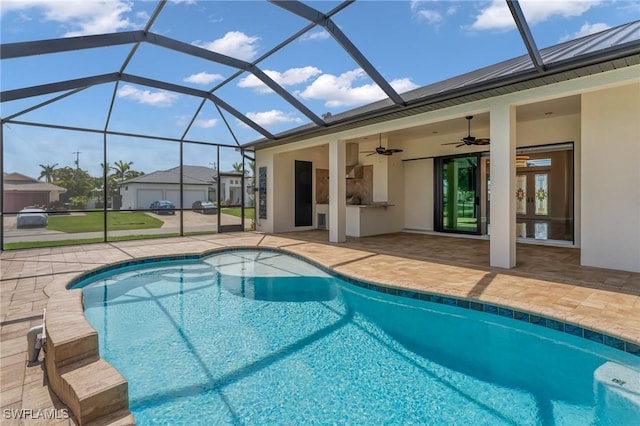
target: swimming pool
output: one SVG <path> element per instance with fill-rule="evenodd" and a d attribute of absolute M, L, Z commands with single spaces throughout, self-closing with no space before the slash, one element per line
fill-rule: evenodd
<path fill-rule="evenodd" d="M 639 357 L 577 337 L 496 315 L 381 293 L 349 284 L 301 260 L 273 251 L 232 251 L 197 260 L 153 263 L 98 275 L 78 284 L 84 288 L 86 318 L 99 332 L 100 354 L 129 380 L 130 406 L 138 424 L 327 424 L 630 424 L 640 416 L 640 394 L 635 393 L 640 369 Z"/>

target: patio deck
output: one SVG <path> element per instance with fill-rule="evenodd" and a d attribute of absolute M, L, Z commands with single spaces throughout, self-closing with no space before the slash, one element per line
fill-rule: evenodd
<path fill-rule="evenodd" d="M 401 233 L 362 238 L 349 238 L 345 244 L 328 244 L 328 231 L 307 231 L 283 234 L 237 233 L 35 249 L 4 252 L 0 254 L 0 330 L 1 404 L 3 409 L 23 410 L 23 416 L 32 415 L 39 409 L 64 409 L 64 405 L 49 391 L 43 372 L 43 363 L 26 366 L 27 329 L 42 323 L 42 313 L 50 295 L 57 291 L 64 291 L 64 285 L 70 280 L 85 272 L 111 263 L 143 257 L 203 252 L 228 247 L 276 247 L 304 257 L 344 274 L 363 280 L 504 306 L 552 318 L 602 332 L 640 345 L 640 274 L 579 266 L 579 249 L 517 244 L 517 266 L 509 270 L 489 267 L 489 241 L 407 233 Z M 75 424 L 73 419 L 41 420 L 41 424 Z M 20 424 L 20 419 L 3 419 L 2 425 Z"/>

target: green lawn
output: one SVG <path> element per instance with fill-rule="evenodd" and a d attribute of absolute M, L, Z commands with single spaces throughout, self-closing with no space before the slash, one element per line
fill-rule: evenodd
<path fill-rule="evenodd" d="M 50 215 L 47 229 L 55 230 L 69 233 L 92 232 L 98 232 L 103 231 L 103 212 L 88 212 L 83 215 L 76 216 L 72 215 Z M 141 212 L 107 212 L 107 227 L 108 231 L 140 229 L 160 228 L 164 222 Z"/>
<path fill-rule="evenodd" d="M 241 217 L 241 208 L 239 207 L 230 207 L 226 208 L 222 208 L 221 211 L 223 213 L 238 217 Z M 245 218 L 248 219 L 254 219 L 254 208 L 245 208 Z"/>
<path fill-rule="evenodd" d="M 100 238 L 75 239 L 63 240 L 35 241 L 37 242 L 25 242 L 5 243 L 3 250 L 10 250 L 32 248 L 50 247 L 74 245 L 82 244 L 99 243 L 105 242 L 101 236 Z M 168 233 L 166 234 L 148 234 L 119 236 L 111 236 L 108 238 L 108 242 L 124 241 L 146 239 L 163 238 L 179 236 L 179 233 Z M 185 235 L 189 235 L 186 232 Z"/>

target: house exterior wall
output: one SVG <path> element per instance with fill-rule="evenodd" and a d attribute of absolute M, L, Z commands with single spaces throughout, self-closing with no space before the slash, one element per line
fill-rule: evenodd
<path fill-rule="evenodd" d="M 582 218 L 581 264 L 590 266 L 640 272 L 640 139 L 640 83 L 583 94 L 582 99 L 582 148 L 581 152 L 582 172 L 581 178 L 582 198 L 581 204 Z"/>
<path fill-rule="evenodd" d="M 434 231 L 434 185 L 433 174 L 434 160 L 430 158 L 427 159 L 404 162 L 405 202 L 404 228 L 408 230 Z"/>
<path fill-rule="evenodd" d="M 179 190 L 180 186 L 177 184 L 159 184 L 137 183 L 129 183 L 120 188 L 120 193 L 122 196 L 122 203 L 121 210 L 149 209 L 149 205 L 138 205 L 138 191 L 155 191 L 160 195 L 158 199 L 168 200 L 174 203 L 177 208 L 180 208 Z M 185 208 L 190 208 L 193 201 L 207 199 L 207 191 L 208 185 L 191 185 L 183 185 L 185 197 Z"/>
<path fill-rule="evenodd" d="M 316 169 L 326 169 L 329 167 L 327 154 L 319 150 L 311 149 L 303 149 L 303 150 L 288 152 L 274 155 L 273 166 L 271 172 L 277 184 L 269 186 L 269 190 L 273 193 L 271 197 L 267 196 L 268 202 L 273 210 L 270 220 L 266 221 L 272 223 L 273 230 L 268 232 L 287 232 L 295 230 L 307 229 L 311 229 L 316 226 L 317 214 L 317 210 L 315 206 L 315 195 Z M 295 189 L 294 168 L 296 160 L 301 161 L 308 161 L 312 162 L 312 166 L 313 198 L 314 202 L 313 217 L 313 225 L 310 227 L 294 227 L 295 205 Z"/>

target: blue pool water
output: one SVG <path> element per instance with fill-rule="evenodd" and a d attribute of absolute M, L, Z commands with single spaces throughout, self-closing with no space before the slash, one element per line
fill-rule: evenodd
<path fill-rule="evenodd" d="M 301 260 L 276 252 L 232 251 L 195 261 L 158 263 L 98 276 L 79 284 L 84 289 L 86 317 L 99 333 L 100 354 L 129 380 L 130 407 L 138 424 L 355 424 L 423 424 L 614 425 L 635 424 L 640 418 L 640 394 L 636 392 L 640 373 L 640 358 L 587 340 L 494 315 L 385 294 L 350 285 Z M 617 387 L 608 383 L 614 379 L 625 382 Z"/>

